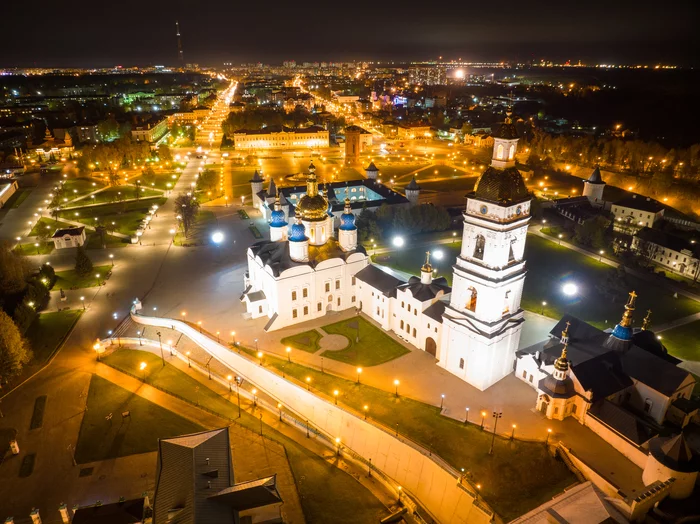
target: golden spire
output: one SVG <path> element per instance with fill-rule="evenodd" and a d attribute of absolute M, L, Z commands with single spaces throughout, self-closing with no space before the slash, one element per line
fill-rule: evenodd
<path fill-rule="evenodd" d="M 432 267 L 430 263 L 430 251 L 426 251 L 426 260 L 424 264 L 421 269 L 421 271 L 426 272 L 432 272 Z"/>
<path fill-rule="evenodd" d="M 274 209 L 277 211 L 281 210 L 281 206 L 279 193 L 279 189 L 277 189 L 276 196 L 274 204 Z"/>
<path fill-rule="evenodd" d="M 568 320 L 566 323 L 566 328 L 562 331 L 562 335 L 561 339 L 564 340 L 568 340 L 568 332 L 570 324 L 570 323 Z"/>
<path fill-rule="evenodd" d="M 315 172 L 315 168 L 312 162 L 309 168 L 309 175 L 307 179 L 307 189 L 306 194 L 310 197 L 316 196 L 318 193 L 318 186 L 317 177 Z"/>
<path fill-rule="evenodd" d="M 634 290 L 629 293 L 629 298 L 627 303 L 625 306 L 625 311 L 619 326 L 626 327 L 631 327 L 632 323 L 632 315 L 635 309 L 635 303 L 637 296 L 638 296 Z"/>
<path fill-rule="evenodd" d="M 563 372 L 567 371 L 569 366 L 567 357 L 568 339 L 569 338 L 565 339 L 561 354 L 561 357 L 557 358 L 554 364 L 555 369 Z"/>
<path fill-rule="evenodd" d="M 652 312 L 650 308 L 647 312 L 646 316 L 643 321 L 641 328 L 643 330 L 648 330 L 651 326 L 651 314 Z"/>

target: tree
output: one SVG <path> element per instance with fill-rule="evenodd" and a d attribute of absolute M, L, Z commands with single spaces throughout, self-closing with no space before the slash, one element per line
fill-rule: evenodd
<path fill-rule="evenodd" d="M 135 193 L 135 199 L 138 200 L 140 199 L 141 193 L 141 181 L 137 179 L 134 183 Z"/>
<path fill-rule="evenodd" d="M 104 250 L 105 247 L 106 249 L 106 233 L 107 235 L 106 227 L 101 224 L 96 226 L 95 231 L 96 233 L 100 239 L 100 244 Z"/>
<path fill-rule="evenodd" d="M 0 310 L 0 377 L 5 378 L 16 375 L 22 370 L 23 366 L 31 360 L 32 354 L 18 327 L 13 321 L 4 311 Z"/>
<path fill-rule="evenodd" d="M 158 156 L 162 162 L 172 162 L 173 158 L 169 147 L 165 145 L 162 145 L 158 147 Z"/>
<path fill-rule="evenodd" d="M 3 243 L 0 247 L 0 295 L 6 295 L 18 293 L 26 289 L 27 284 L 26 280 L 30 272 L 29 265 L 24 257 L 13 252 L 8 243 Z"/>
<path fill-rule="evenodd" d="M 175 201 L 175 206 L 176 214 L 179 218 L 186 238 L 187 237 L 191 228 L 194 224 L 197 216 L 200 204 L 192 195 L 184 194 L 180 194 Z"/>
<path fill-rule="evenodd" d="M 77 247 L 76 257 L 75 270 L 77 274 L 81 276 L 85 276 L 91 273 L 93 268 L 93 265 L 90 259 L 87 255 L 82 245 Z"/>
<path fill-rule="evenodd" d="M 200 173 L 197 179 L 197 189 L 204 191 L 211 191 L 215 188 L 217 180 L 215 171 L 211 169 L 206 169 Z"/>
<path fill-rule="evenodd" d="M 579 243 L 596 249 L 600 249 L 606 246 L 606 234 L 611 222 L 603 216 L 598 216 L 584 222 L 583 224 L 578 224 L 575 229 L 574 240 Z"/>

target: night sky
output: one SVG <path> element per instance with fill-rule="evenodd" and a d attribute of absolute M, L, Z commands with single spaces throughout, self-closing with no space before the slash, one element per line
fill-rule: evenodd
<path fill-rule="evenodd" d="M 300 0 L 281 2 L 258 0 L 212 0 L 201 2 L 178 0 L 65 0 L 5 0 L 0 13 L 0 67 L 23 66 L 89 66 L 176 64 L 175 20 L 179 19 L 186 61 L 215 66 L 225 61 L 278 63 L 288 59 L 300 61 L 361 60 L 427 60 L 439 57 L 478 61 L 563 59 L 618 63 L 659 62 L 698 65 L 699 38 L 693 31 L 700 17 L 700 1 L 563 0 L 481 1 L 440 1 L 366 2 L 346 0 L 319 3 Z"/>

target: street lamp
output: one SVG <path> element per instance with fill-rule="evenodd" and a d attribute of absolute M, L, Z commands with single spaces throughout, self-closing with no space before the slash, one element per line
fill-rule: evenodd
<path fill-rule="evenodd" d="M 364 418 L 366 421 L 368 412 L 369 407 L 368 405 L 364 405 L 363 407 L 364 413 Z"/>
<path fill-rule="evenodd" d="M 100 280 L 99 282 L 100 276 L 100 275 L 98 272 L 95 276 L 97 280 L 97 286 L 100 286 Z"/>
<path fill-rule="evenodd" d="M 497 422 L 502 416 L 502 412 L 498 412 L 494 411 L 493 414 L 494 421 L 494 425 L 491 444 L 489 452 L 489 454 L 493 454 L 493 450 L 495 439 L 496 434 Z"/>
<path fill-rule="evenodd" d="M 562 286 L 562 292 L 566 295 L 572 297 L 577 294 L 578 290 L 578 288 L 576 284 L 572 283 L 567 283 Z"/>
<path fill-rule="evenodd" d="M 544 309 L 547 304 L 547 302 L 546 301 L 542 301 L 541 306 L 542 304 L 541 315 L 544 315 Z"/>
<path fill-rule="evenodd" d="M 602 257 L 604 253 L 604 250 L 600 250 L 599 253 L 600 257 L 599 255 L 599 261 L 602 262 Z"/>
<path fill-rule="evenodd" d="M 398 399 L 398 387 L 400 383 L 398 379 L 396 379 L 394 380 L 395 390 L 395 395 Z"/>
<path fill-rule="evenodd" d="M 110 254 L 109 257 L 110 258 L 112 267 L 114 267 L 114 255 L 112 254 Z"/>
<path fill-rule="evenodd" d="M 279 411 L 279 419 L 281 423 L 282 421 L 282 404 L 278 402 L 277 406 Z"/>
<path fill-rule="evenodd" d="M 156 333 L 159 339 L 159 343 L 163 367 L 165 367 L 165 364 L 163 350 L 161 335 L 161 332 L 159 331 Z"/>
<path fill-rule="evenodd" d="M 514 439 L 514 435 L 516 427 L 516 424 L 512 424 L 511 440 L 513 440 Z"/>
<path fill-rule="evenodd" d="M 84 300 L 85 302 L 85 298 L 86 297 L 82 296 L 80 298 L 82 305 L 84 311 L 86 308 L 85 304 Z"/>
<path fill-rule="evenodd" d="M 307 386 L 307 391 L 310 391 L 310 387 L 311 377 L 309 376 L 307 376 L 305 380 L 306 380 Z"/>
<path fill-rule="evenodd" d="M 97 340 L 95 344 L 94 343 L 93 348 L 96 352 L 96 358 L 99 363 L 100 360 L 100 354 L 101 346 L 99 342 L 99 340 Z"/>
<path fill-rule="evenodd" d="M 202 321 L 198 321 L 197 324 L 199 327 L 199 332 L 202 333 Z"/>
<path fill-rule="evenodd" d="M 231 334 L 230 332 L 232 339 L 232 344 L 235 345 L 235 336 L 236 332 L 235 331 L 231 331 Z"/>
<path fill-rule="evenodd" d="M 548 428 L 545 442 L 545 447 L 548 443 L 548 441 L 552 431 L 551 428 Z"/>
<path fill-rule="evenodd" d="M 290 355 L 292 350 L 291 347 L 286 347 L 286 351 L 288 358 L 288 362 L 291 363 L 291 360 Z"/>
<path fill-rule="evenodd" d="M 445 395 L 443 394 L 441 394 L 441 400 L 440 409 L 442 410 L 443 408 Z"/>
<path fill-rule="evenodd" d="M 481 418 L 481 430 L 485 429 L 484 428 L 484 424 L 486 413 L 487 412 L 483 411 L 481 413 L 482 420 Z"/>
<path fill-rule="evenodd" d="M 254 407 L 257 406 L 257 389 L 255 388 L 253 388 L 252 391 L 254 403 L 253 404 Z"/>
<path fill-rule="evenodd" d="M 227 377 L 229 388 L 229 392 L 232 392 L 232 386 L 231 382 L 233 377 L 229 374 Z"/>
<path fill-rule="evenodd" d="M 217 342 L 220 343 L 220 331 L 216 331 L 217 338 Z"/>
<path fill-rule="evenodd" d="M 334 390 L 333 393 L 335 401 L 335 405 L 337 405 L 338 398 L 339 392 L 338 390 Z"/>
<path fill-rule="evenodd" d="M 337 448 L 337 452 L 336 455 L 339 456 L 340 454 L 340 445 L 341 439 L 338 437 L 337 436 L 335 440 Z"/>
<path fill-rule="evenodd" d="M 143 373 L 143 381 L 145 384 L 146 380 L 146 374 L 145 370 L 147 366 L 146 362 L 141 362 L 140 365 L 140 369 Z"/>
<path fill-rule="evenodd" d="M 465 424 L 469 423 L 468 422 L 470 408 L 468 407 L 465 408 L 466 412 L 465 419 Z"/>
<path fill-rule="evenodd" d="M 188 359 L 188 367 L 192 368 L 191 367 L 190 352 L 191 351 L 186 351 L 186 355 Z"/>
<path fill-rule="evenodd" d="M 259 360 L 259 365 L 261 365 L 262 367 L 263 352 L 259 351 L 257 352 L 257 356 Z"/>
<path fill-rule="evenodd" d="M 357 373 L 357 384 L 360 384 L 360 376 L 363 370 L 361 367 L 359 367 L 356 369 Z"/>

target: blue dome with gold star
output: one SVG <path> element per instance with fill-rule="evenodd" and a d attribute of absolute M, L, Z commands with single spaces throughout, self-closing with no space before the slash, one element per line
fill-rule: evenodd
<path fill-rule="evenodd" d="M 350 200 L 346 197 L 345 201 L 345 205 L 343 214 L 341 214 L 340 219 L 341 224 L 339 228 L 341 230 L 350 231 L 358 229 L 355 224 L 355 215 L 351 211 Z"/>
<path fill-rule="evenodd" d="M 284 211 L 280 209 L 276 209 L 271 212 L 271 220 L 270 227 L 282 227 L 287 225 L 287 222 L 285 220 Z"/>
<path fill-rule="evenodd" d="M 298 242 L 302 242 L 308 240 L 305 233 L 305 226 L 299 222 L 292 225 L 290 229 L 289 241 Z"/>

